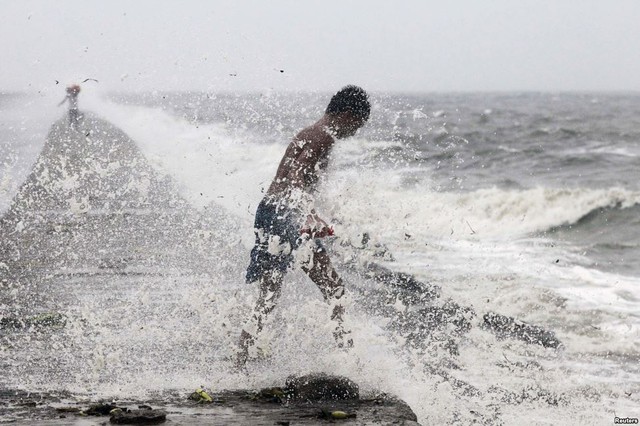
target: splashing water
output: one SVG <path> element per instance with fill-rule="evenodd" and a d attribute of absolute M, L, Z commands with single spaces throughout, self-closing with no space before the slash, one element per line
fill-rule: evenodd
<path fill-rule="evenodd" d="M 443 169 L 462 175 L 467 166 L 480 176 L 468 150 L 482 151 L 471 132 L 459 130 L 465 141 L 448 139 L 429 153 L 440 156 L 440 165 L 430 163 L 421 142 L 437 145 L 449 104 L 433 115 L 394 99 L 381 99 L 369 129 L 354 139 L 337 143 L 318 204 L 321 214 L 334 223 L 338 237 L 330 246 L 331 255 L 348 285 L 347 320 L 356 344 L 351 352 L 339 351 L 332 342 L 329 310 L 308 278 L 298 271 L 286 276 L 282 298 L 258 342 L 263 357 L 249 364 L 247 376 L 231 372 L 227 360 L 234 351 L 240 329 L 250 315 L 258 290 L 242 281 L 253 238 L 253 215 L 264 188 L 268 185 L 296 121 L 276 118 L 296 114 L 296 105 L 316 98 L 294 98 L 290 111 L 278 97 L 258 104 L 257 123 L 194 117 L 193 111 L 207 111 L 200 95 L 173 104 L 131 105 L 87 97 L 85 121 L 96 120 L 75 150 L 86 149 L 91 139 L 110 161 L 83 161 L 92 155 L 58 157 L 44 150 L 39 159 L 65 158 L 67 162 L 47 168 L 47 191 L 65 194 L 66 207 L 33 192 L 37 181 L 16 197 L 45 138 L 37 113 L 30 118 L 25 134 L 5 130 L 3 136 L 11 140 L 0 180 L 6 213 L 2 229 L 11 223 L 0 265 L 2 318 L 30 318 L 52 311 L 64 316 L 58 326 L 2 328 L 2 388 L 69 392 L 76 398 L 128 398 L 190 390 L 201 385 L 224 389 L 271 385 L 289 375 L 318 371 L 347 375 L 366 390 L 381 389 L 407 401 L 423 423 L 521 424 L 524 409 L 531 423 L 577 422 L 594 425 L 612 421 L 614 414 L 637 415 L 639 388 L 639 284 L 637 272 L 599 267 L 580 239 L 558 238 L 584 226 L 585 219 L 605 209 L 621 216 L 638 209 L 640 189 L 615 180 L 604 186 L 553 187 L 544 182 L 554 171 L 529 185 L 523 177 L 514 186 L 495 179 L 480 187 L 450 188 L 442 180 Z M 473 308 L 478 315 L 469 331 L 459 335 L 450 324 L 421 344 L 394 330 L 394 321 L 418 309 L 399 297 L 383 302 L 372 301 L 380 288 L 349 265 L 361 265 L 363 260 L 379 262 L 442 288 L 442 297 Z M 480 327 L 479 319 L 485 312 L 497 312 L 556 331 L 564 348 L 553 350 L 511 339 L 502 340 Z M 508 113 L 511 100 L 495 100 L 475 131 Z M 49 141 L 76 140 L 55 126 Z M 236 114 L 242 101 L 216 98 Z M 485 164 L 503 158 L 504 150 L 486 152 Z M 38 207 L 36 215 L 11 205 L 11 201 Z M 437 338 L 453 338 L 457 351 L 449 351 Z M 270 116 L 273 128 L 265 133 L 263 126 Z M 31 267 L 13 276 L 23 261 Z M 84 174 L 72 173 L 79 160 Z M 386 126 L 396 126 L 395 135 L 387 134 Z M 524 149 L 518 141 L 511 149 Z M 446 154 L 460 149 L 458 157 Z"/>

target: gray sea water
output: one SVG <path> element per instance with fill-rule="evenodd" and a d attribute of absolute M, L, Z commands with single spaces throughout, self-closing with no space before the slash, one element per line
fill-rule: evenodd
<path fill-rule="evenodd" d="M 409 273 L 442 289 L 442 297 L 473 308 L 476 313 L 498 312 L 555 332 L 564 345 L 556 350 L 498 337 L 476 326 L 456 340 L 457 354 L 444 353 L 434 340 L 416 346 L 387 325 L 395 319 L 387 309 L 406 319 L 413 309 L 395 298 L 377 312 L 367 306 L 367 282 L 343 269 L 354 300 L 347 310 L 356 345 L 351 353 L 336 352 L 328 338 L 325 305 L 306 277 L 296 271 L 287 277 L 285 295 L 262 340 L 269 359 L 251 364 L 248 377 L 229 372 L 226 361 L 257 292 L 241 280 L 252 242 L 253 214 L 289 140 L 298 130 L 320 118 L 330 93 L 288 94 L 268 92 L 242 95 L 203 93 L 88 94 L 81 98 L 80 107 L 125 132 L 153 172 L 173 182 L 167 190 L 184 201 L 184 217 L 205 216 L 186 244 L 176 244 L 172 231 L 157 240 L 144 234 L 145 220 L 127 222 L 146 237 L 133 256 L 144 267 L 120 266 L 130 275 L 101 275 L 85 267 L 93 262 L 100 271 L 118 250 L 104 241 L 125 241 L 105 235 L 91 253 L 74 253 L 36 287 L 5 281 L 0 288 L 0 318 L 53 311 L 65 315 L 68 325 L 60 330 L 0 331 L 3 372 L 0 390 L 62 392 L 67 399 L 126 398 L 188 390 L 203 384 L 224 388 L 269 385 L 290 374 L 320 370 L 345 374 L 369 388 L 382 388 L 407 400 L 423 424 L 610 424 L 616 416 L 640 417 L 640 96 L 623 94 L 437 94 L 409 95 L 372 93 L 372 119 L 354 138 L 337 142 L 316 203 L 320 214 L 333 223 L 338 236 L 331 254 L 339 265 L 368 234 L 372 258 L 393 270 Z M 1 94 L 0 99 L 0 212 L 7 212 L 32 170 L 54 121 L 64 116 L 52 95 Z M 99 209 L 72 191 L 78 180 L 69 174 L 58 186 L 69 189 L 70 223 L 90 223 Z M 203 266 L 201 272 L 184 274 L 174 259 Z M 0 420 L 25 420 L 14 410 L 4 410 Z M 226 221 L 208 217 L 210 211 L 222 212 Z M 104 159 L 97 167 L 102 174 L 110 162 Z M 0 253 L 0 266 L 12 255 Z"/>

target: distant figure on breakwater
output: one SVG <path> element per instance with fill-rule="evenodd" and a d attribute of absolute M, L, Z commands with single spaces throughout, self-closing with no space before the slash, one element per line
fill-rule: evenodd
<path fill-rule="evenodd" d="M 78 100 L 78 95 L 81 91 L 81 87 L 77 84 L 73 84 L 66 88 L 66 97 L 57 105 L 59 106 L 63 105 L 65 102 L 69 101 L 69 126 L 73 129 L 77 129 L 78 119 L 79 121 Z"/>

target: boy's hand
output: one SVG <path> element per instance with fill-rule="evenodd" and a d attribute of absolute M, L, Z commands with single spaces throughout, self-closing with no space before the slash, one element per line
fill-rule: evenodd
<path fill-rule="evenodd" d="M 334 229 L 329 225 L 316 214 L 314 210 L 312 213 L 308 215 L 304 226 L 300 231 L 301 234 L 308 234 L 312 238 L 322 238 L 334 235 Z"/>

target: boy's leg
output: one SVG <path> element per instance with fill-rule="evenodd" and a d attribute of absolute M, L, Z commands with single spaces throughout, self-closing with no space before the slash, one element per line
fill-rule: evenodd
<path fill-rule="evenodd" d="M 69 115 L 69 124 L 72 129 L 77 129 L 78 123 L 78 110 L 76 109 L 69 109 L 68 113 Z"/>
<path fill-rule="evenodd" d="M 252 316 L 241 332 L 239 343 L 240 350 L 236 362 L 237 366 L 241 366 L 245 364 L 248 358 L 249 352 L 249 348 L 255 344 L 255 340 L 257 336 L 262 330 L 264 323 L 268 314 L 272 312 L 276 305 L 277 301 L 281 294 L 283 274 L 278 270 L 266 272 L 260 279 L 260 293 Z"/>
<path fill-rule="evenodd" d="M 344 307 L 337 301 L 344 295 L 344 286 L 341 279 L 335 271 L 326 250 L 320 249 L 313 252 L 313 266 L 302 268 L 321 291 L 326 302 L 333 306 L 331 320 L 336 321 L 336 328 L 333 334 L 339 347 L 352 346 L 353 344 L 351 338 L 345 342 L 345 336 L 351 332 L 345 330 L 343 325 Z"/>

